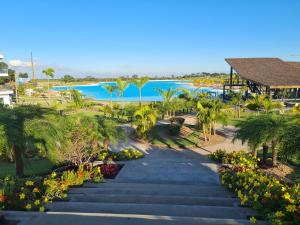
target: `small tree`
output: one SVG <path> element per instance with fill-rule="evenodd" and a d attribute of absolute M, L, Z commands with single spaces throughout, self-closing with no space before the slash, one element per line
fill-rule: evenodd
<path fill-rule="evenodd" d="M 151 108 L 147 105 L 144 105 L 146 106 L 143 106 L 138 110 L 134 113 L 135 122 L 134 120 L 133 124 L 137 126 L 136 131 L 137 129 L 137 134 L 139 138 L 145 138 L 152 127 L 156 124 L 157 118 L 157 111 Z"/>
<path fill-rule="evenodd" d="M 149 80 L 149 78 L 147 77 L 140 77 L 142 78 L 137 78 L 133 80 L 132 81 L 132 82 L 139 90 L 139 94 L 140 100 L 139 103 L 141 108 L 142 104 L 142 89 L 144 86 Z"/>
<path fill-rule="evenodd" d="M 55 72 L 53 68 L 47 68 L 41 72 L 44 73 L 46 75 L 48 82 L 48 93 L 49 103 L 50 101 L 50 84 L 49 79 L 54 77 L 54 74 Z"/>
<path fill-rule="evenodd" d="M 242 92 L 236 92 L 238 93 L 232 92 L 231 93 L 231 99 L 230 103 L 233 105 L 234 105 L 237 116 L 237 118 L 240 118 L 241 111 L 241 107 L 243 103 L 243 96 Z"/>
<path fill-rule="evenodd" d="M 129 82 L 125 81 L 121 81 L 123 80 L 119 78 L 119 79 L 116 80 L 118 91 L 118 96 L 121 97 L 122 101 L 122 108 L 124 111 L 124 92 L 128 86 L 129 84 Z"/>
<path fill-rule="evenodd" d="M 110 106 L 111 110 L 113 110 L 112 97 L 115 90 L 117 90 L 117 86 L 113 85 L 109 84 L 111 85 L 106 84 L 108 85 L 103 85 L 103 86 L 110 95 Z"/>
<path fill-rule="evenodd" d="M 163 100 L 162 106 L 164 110 L 165 111 L 166 111 L 168 117 L 172 113 L 168 110 L 171 108 L 170 105 L 173 98 L 176 94 L 179 91 L 176 89 L 170 89 L 170 88 L 166 90 L 159 88 L 157 88 L 156 91 L 162 96 Z M 164 111 L 163 113 L 163 119 L 164 117 Z"/>

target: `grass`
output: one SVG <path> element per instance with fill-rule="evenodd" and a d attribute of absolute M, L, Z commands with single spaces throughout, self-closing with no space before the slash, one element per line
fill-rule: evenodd
<path fill-rule="evenodd" d="M 160 125 L 156 126 L 152 129 L 150 133 L 152 144 L 158 146 L 173 148 L 178 148 L 196 146 L 199 140 L 199 132 L 195 131 L 191 134 L 185 137 L 175 136 L 168 135 L 170 129 L 168 124 L 163 124 L 165 125 Z"/>
<path fill-rule="evenodd" d="M 48 160 L 42 159 L 44 160 L 25 159 L 24 162 L 25 167 L 25 171 L 24 172 L 26 176 L 30 176 L 44 174 L 50 172 L 53 166 L 53 164 Z M 0 162 L 0 177 L 4 177 L 8 175 L 10 175 L 14 176 L 15 174 L 15 165 L 14 163 L 6 162 Z"/>
<path fill-rule="evenodd" d="M 240 118 L 234 118 L 233 116 L 229 118 L 227 122 L 229 126 L 230 125 L 235 126 L 241 121 L 245 120 L 250 117 L 255 115 L 255 113 L 251 111 L 241 111 L 241 113 Z"/>

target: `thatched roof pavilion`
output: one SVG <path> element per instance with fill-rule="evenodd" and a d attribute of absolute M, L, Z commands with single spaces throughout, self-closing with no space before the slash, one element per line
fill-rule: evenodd
<path fill-rule="evenodd" d="M 276 90 L 283 89 L 288 89 L 289 92 L 294 91 L 297 98 L 298 92 L 298 88 L 300 88 L 300 62 L 287 62 L 282 60 L 278 58 L 227 58 L 226 61 L 231 67 L 230 74 L 230 79 L 229 84 L 224 84 L 224 94 L 227 86 L 231 89 L 234 86 L 248 86 L 251 92 L 254 92 L 259 94 L 263 93 L 270 94 L 271 91 L 275 92 Z M 233 74 L 233 69 L 243 81 L 242 83 L 234 83 L 232 78 Z"/>

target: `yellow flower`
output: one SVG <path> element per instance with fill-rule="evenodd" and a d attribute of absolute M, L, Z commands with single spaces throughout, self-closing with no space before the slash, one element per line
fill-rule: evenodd
<path fill-rule="evenodd" d="M 271 197 L 271 193 L 267 192 L 264 194 L 264 197 L 269 198 Z"/>
<path fill-rule="evenodd" d="M 25 199 L 26 195 L 23 193 L 22 192 L 19 196 L 19 198 L 22 199 L 20 200 Z"/>
<path fill-rule="evenodd" d="M 251 223 L 254 224 L 255 224 L 257 220 L 256 219 L 255 217 L 251 217 L 250 220 Z"/>
<path fill-rule="evenodd" d="M 296 210 L 296 206 L 294 205 L 288 205 L 287 207 L 286 205 L 286 210 L 289 212 L 295 212 Z"/>
<path fill-rule="evenodd" d="M 34 193 L 38 193 L 39 191 L 39 190 L 36 186 L 33 190 Z"/>
<path fill-rule="evenodd" d="M 54 178 L 55 178 L 57 174 L 54 172 L 52 174 L 51 172 L 51 177 Z"/>
<path fill-rule="evenodd" d="M 28 204 L 24 207 L 28 210 L 32 209 L 31 208 L 31 204 Z"/>
<path fill-rule="evenodd" d="M 47 203 L 49 202 L 49 199 L 46 197 L 45 196 L 44 202 Z"/>
<path fill-rule="evenodd" d="M 40 212 L 44 212 L 45 210 L 45 209 L 42 205 L 39 209 Z"/>
<path fill-rule="evenodd" d="M 255 202 L 256 200 L 257 202 L 257 200 L 259 196 L 259 195 L 255 193 L 253 196 Z"/>
<path fill-rule="evenodd" d="M 40 205 L 40 200 L 35 200 L 34 204 L 37 206 Z"/>
<path fill-rule="evenodd" d="M 34 182 L 30 180 L 29 180 L 25 182 L 25 185 L 28 186 L 33 186 L 34 184 Z"/>
<path fill-rule="evenodd" d="M 289 200 L 290 200 L 290 195 L 287 191 L 283 196 L 284 199 Z"/>
<path fill-rule="evenodd" d="M 283 217 L 284 215 L 285 214 L 281 211 L 277 211 L 275 214 L 276 217 L 279 218 Z"/>
<path fill-rule="evenodd" d="M 281 189 L 283 192 L 286 191 L 286 189 L 283 185 Z"/>

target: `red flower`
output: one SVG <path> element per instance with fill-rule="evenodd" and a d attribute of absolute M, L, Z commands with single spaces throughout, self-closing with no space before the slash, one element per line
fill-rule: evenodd
<path fill-rule="evenodd" d="M 4 195 L 0 195 L 0 202 L 5 202 L 7 199 L 8 198 Z"/>

